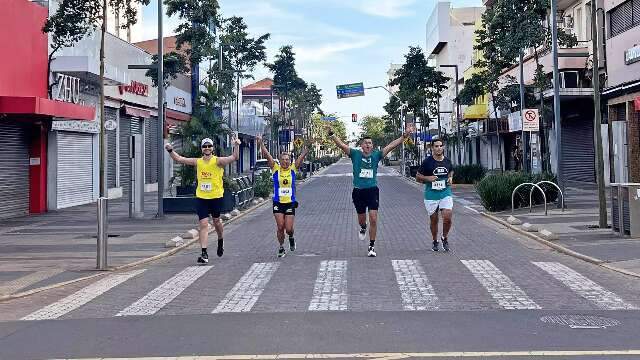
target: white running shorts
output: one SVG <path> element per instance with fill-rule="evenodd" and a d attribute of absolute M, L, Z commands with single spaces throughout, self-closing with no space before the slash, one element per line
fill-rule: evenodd
<path fill-rule="evenodd" d="M 440 200 L 424 200 L 425 207 L 429 216 L 433 215 L 438 209 L 442 210 L 445 209 L 452 210 L 453 206 L 453 199 L 450 195 Z"/>

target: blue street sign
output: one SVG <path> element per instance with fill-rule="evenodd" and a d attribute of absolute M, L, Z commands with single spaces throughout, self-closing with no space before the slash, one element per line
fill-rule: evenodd
<path fill-rule="evenodd" d="M 290 143 L 291 141 L 291 135 L 292 131 L 290 130 L 280 130 L 279 133 L 279 141 L 281 144 L 284 143 Z"/>
<path fill-rule="evenodd" d="M 360 96 L 364 96 L 364 87 L 363 83 L 355 83 L 351 84 L 347 84 L 341 85 L 336 86 L 338 99 L 353 97 Z"/>
<path fill-rule="evenodd" d="M 324 121 L 336 121 L 337 119 L 337 117 L 333 116 L 323 116 L 321 119 Z"/>

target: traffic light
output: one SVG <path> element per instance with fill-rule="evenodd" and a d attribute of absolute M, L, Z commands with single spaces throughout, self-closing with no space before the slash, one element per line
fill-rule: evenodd
<path fill-rule="evenodd" d="M 354 113 L 352 115 L 352 122 L 357 122 L 357 115 L 358 114 Z"/>

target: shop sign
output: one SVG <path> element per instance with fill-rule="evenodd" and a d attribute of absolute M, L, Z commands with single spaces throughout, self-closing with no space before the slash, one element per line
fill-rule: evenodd
<path fill-rule="evenodd" d="M 145 84 L 135 81 L 131 81 L 130 85 L 122 85 L 118 87 L 120 93 L 122 96 L 125 92 L 147 97 L 149 96 L 149 86 Z"/>
<path fill-rule="evenodd" d="M 57 74 L 57 92 L 54 96 L 54 99 L 61 101 L 66 102 L 77 104 L 81 104 L 80 95 L 80 79 L 78 78 L 63 74 Z"/>
<path fill-rule="evenodd" d="M 106 130 L 111 131 L 115 130 L 117 127 L 117 122 L 111 119 L 107 120 L 106 120 L 104 125 Z"/>
<path fill-rule="evenodd" d="M 186 107 L 186 102 L 185 98 L 181 97 L 175 97 L 174 100 L 174 104 L 181 107 Z"/>
<path fill-rule="evenodd" d="M 97 121 L 88 121 L 66 120 L 57 120 L 52 121 L 52 130 L 61 131 L 68 131 L 77 132 L 92 133 L 96 134 L 100 132 L 100 123 Z"/>
<path fill-rule="evenodd" d="M 634 106 L 636 111 L 640 111 L 640 97 L 636 97 L 634 100 Z"/>
<path fill-rule="evenodd" d="M 628 65 L 640 61 L 640 46 L 635 46 L 625 51 L 625 64 Z"/>

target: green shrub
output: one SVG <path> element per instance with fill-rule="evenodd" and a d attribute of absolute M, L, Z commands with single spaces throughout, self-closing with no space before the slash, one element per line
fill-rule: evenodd
<path fill-rule="evenodd" d="M 479 165 L 475 164 L 471 165 L 466 165 L 456 166 L 454 170 L 454 176 L 453 181 L 457 184 L 473 184 L 481 180 L 486 174 L 486 169 Z"/>
<path fill-rule="evenodd" d="M 476 184 L 476 190 L 481 200 L 482 205 L 488 210 L 492 212 L 507 210 L 511 208 L 511 196 L 514 189 L 519 185 L 526 182 L 531 182 L 536 183 L 542 180 L 547 180 L 555 182 L 555 176 L 547 174 L 534 175 L 511 171 L 507 172 L 492 174 L 485 176 L 481 181 Z M 529 196 L 530 186 L 522 186 L 515 195 L 514 202 L 515 208 L 518 208 L 529 205 Z M 545 192 L 548 202 L 554 202 L 558 196 L 557 189 L 551 185 L 544 185 L 540 184 L 541 187 Z M 543 204 L 543 198 L 539 191 L 534 191 L 533 204 Z"/>
<path fill-rule="evenodd" d="M 273 181 L 271 173 L 272 172 L 266 171 L 260 174 L 254 181 L 254 196 L 259 197 L 266 198 L 270 195 L 273 188 Z"/>
<path fill-rule="evenodd" d="M 225 191 L 236 192 L 240 190 L 240 186 L 231 177 L 223 175 L 223 187 Z"/>

